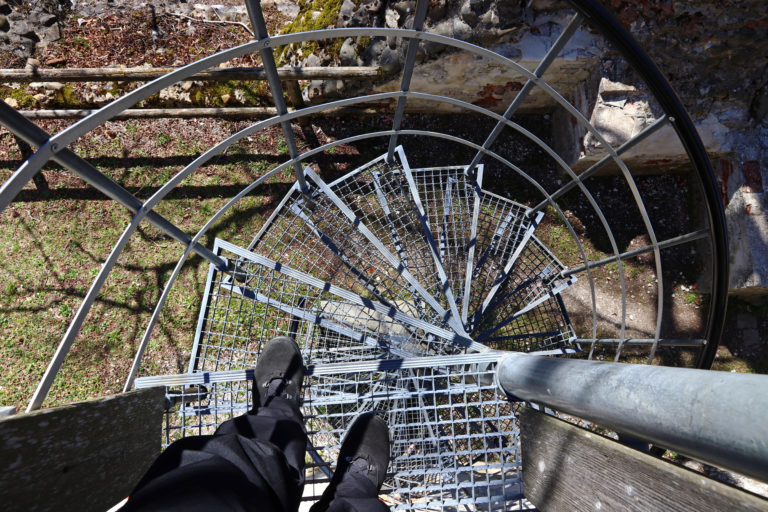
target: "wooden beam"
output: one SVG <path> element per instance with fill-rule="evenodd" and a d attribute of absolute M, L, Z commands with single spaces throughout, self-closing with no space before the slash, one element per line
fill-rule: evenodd
<path fill-rule="evenodd" d="M 112 118 L 116 119 L 171 118 L 202 118 L 206 117 L 227 118 L 260 118 L 276 116 L 278 111 L 273 107 L 238 107 L 216 108 L 156 108 L 126 109 Z M 89 109 L 53 109 L 49 110 L 24 110 L 18 112 L 29 119 L 77 119 L 85 117 L 96 111 Z M 377 109 L 348 107 L 331 109 L 323 112 L 313 114 L 309 117 L 330 117 L 368 115 L 382 115 Z"/>
<path fill-rule="evenodd" d="M 84 82 L 107 81 L 145 81 L 152 80 L 178 69 L 174 67 L 151 68 L 137 67 L 133 68 L 66 68 L 0 69 L 0 81 L 15 82 Z M 280 80 L 350 79 L 361 80 L 376 80 L 383 77 L 381 68 L 372 66 L 362 67 L 355 66 L 319 67 L 287 67 L 277 68 Z M 202 80 L 219 81 L 234 80 L 257 81 L 266 80 L 266 74 L 262 68 L 248 67 L 232 67 L 228 68 L 217 68 L 201 72 L 186 80 Z"/>
<path fill-rule="evenodd" d="M 126 497 L 160 452 L 162 420 L 165 402 L 163 387 L 143 389 L 105 398 L 3 418 L 0 423 L 0 507 L 4 511 L 53 510 L 104 511 Z"/>
<path fill-rule="evenodd" d="M 716 510 L 768 511 L 768 500 L 727 485 L 664 460 L 630 448 L 610 439 L 523 406 L 520 413 L 521 443 L 524 487 L 525 497 L 539 509 L 553 512 L 579 510 L 662 510 L 691 511 Z"/>

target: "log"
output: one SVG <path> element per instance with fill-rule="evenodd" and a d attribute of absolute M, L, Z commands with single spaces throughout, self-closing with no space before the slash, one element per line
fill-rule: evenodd
<path fill-rule="evenodd" d="M 227 108 L 157 108 L 127 109 L 112 118 L 116 120 L 125 119 L 160 118 L 203 118 L 207 117 L 224 118 L 261 118 L 277 116 L 277 110 L 273 107 L 231 107 Z M 29 119 L 77 119 L 85 117 L 96 111 L 88 109 L 55 109 L 51 110 L 24 110 L 18 112 Z M 381 112 L 373 108 L 358 108 L 349 107 L 332 109 L 319 113 L 313 114 L 309 117 L 335 117 L 363 115 L 380 115 Z"/>
<path fill-rule="evenodd" d="M 521 444 L 524 492 L 527 499 L 539 509 L 548 511 L 599 510 L 644 511 L 652 510 L 677 511 L 692 511 L 713 510 L 768 511 L 768 500 L 730 486 L 664 460 L 631 448 L 612 440 L 524 406 L 520 412 Z"/>
<path fill-rule="evenodd" d="M 156 68 L 137 67 L 139 68 L 68 68 L 0 69 L 0 82 L 86 82 L 109 81 L 146 81 L 155 79 L 178 69 L 174 67 Z M 384 77 L 380 67 L 365 67 L 349 66 L 347 67 L 286 67 L 278 68 L 278 76 L 282 80 L 349 79 L 372 81 Z M 226 80 L 261 81 L 268 79 L 263 68 L 239 67 L 212 69 L 200 72 L 187 80 L 195 80 L 228 81 Z"/>
<path fill-rule="evenodd" d="M 103 511 L 125 498 L 160 452 L 165 387 L 143 389 L 115 396 L 0 419 L 0 460 L 3 466 L 0 474 L 0 507 L 5 511 L 58 510 Z"/>

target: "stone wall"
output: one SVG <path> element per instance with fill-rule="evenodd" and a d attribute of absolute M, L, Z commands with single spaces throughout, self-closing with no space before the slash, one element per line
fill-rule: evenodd
<path fill-rule="evenodd" d="M 607 0 L 609 4 L 666 76 L 693 118 L 709 152 L 719 184 L 728 224 L 731 260 L 731 291 L 740 294 L 768 292 L 768 220 L 764 185 L 768 176 L 768 39 L 768 14 L 764 0 L 631 0 Z M 649 159 L 654 152 L 658 158 L 675 158 L 675 147 L 665 147 L 658 142 L 668 139 L 663 133 L 647 144 Z M 612 71 L 623 81 L 632 82 L 631 72 L 627 70 Z M 606 110 L 604 105 L 597 105 L 596 111 Z"/>

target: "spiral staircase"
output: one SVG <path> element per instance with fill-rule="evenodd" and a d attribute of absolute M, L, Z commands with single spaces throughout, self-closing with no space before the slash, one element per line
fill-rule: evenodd
<path fill-rule="evenodd" d="M 394 510 L 509 510 L 526 508 L 514 401 L 499 389 L 495 369 L 506 350 L 537 355 L 593 358 L 596 347 L 609 346 L 618 361 L 625 346 L 634 345 L 633 355 L 651 362 L 661 346 L 683 346 L 694 351 L 698 367 L 710 366 L 721 328 L 727 282 L 724 223 L 712 172 L 693 125 L 666 82 L 620 25 L 594 1 L 572 1 L 576 14 L 532 72 L 493 51 L 422 30 L 428 2 L 419 1 L 411 29 L 353 28 L 268 37 L 258 2 L 247 2 L 258 40 L 187 65 L 132 92 L 52 137 L 7 110 L 3 125 L 40 148 L 0 190 L 3 208 L 50 158 L 57 161 L 136 213 L 93 283 L 29 407 L 38 409 L 100 288 L 135 229 L 146 219 L 187 247 L 168 281 L 141 342 L 125 389 L 166 386 L 163 446 L 187 435 L 212 433 L 221 422 L 250 410 L 252 371 L 264 343 L 276 336 L 290 336 L 299 344 L 307 367 L 302 403 L 309 436 L 305 501 L 317 499 L 332 475 L 341 437 L 352 420 L 362 411 L 376 411 L 390 424 L 392 460 L 381 497 Z M 261 53 L 279 115 L 253 124 L 203 153 L 142 203 L 67 149 L 75 139 L 157 91 L 249 51 Z M 464 101 L 409 90 L 418 45 L 409 45 L 399 91 L 351 98 L 288 112 L 283 100 L 271 49 L 288 43 L 355 36 L 393 37 L 439 44 L 493 60 L 528 79 L 503 116 Z M 637 71 L 664 112 L 655 123 L 616 149 L 605 143 L 606 157 L 578 176 L 547 143 L 511 120 L 531 90 L 540 89 L 596 139 L 606 141 L 584 115 L 541 77 L 586 20 L 602 33 Z M 283 127 L 291 157 L 241 191 L 191 238 L 153 211 L 160 201 L 195 170 L 239 140 L 277 124 Z M 689 153 L 692 177 L 701 189 L 704 226 L 660 241 L 623 154 L 658 130 L 669 125 Z M 193 251 L 208 260 L 209 267 L 187 373 L 138 377 L 145 349 L 181 269 Z M 664 249 L 703 242 L 710 251 L 711 288 L 702 336 L 684 340 L 664 340 L 662 325 L 665 309 L 662 264 Z M 395 101 L 393 128 L 338 140 L 299 154 L 289 123 L 309 114 L 377 100 Z M 242 198 L 281 171 L 293 168 L 296 181 L 246 248 L 218 238 L 211 250 L 198 242 L 208 229 Z M 584 183 L 608 162 L 617 165 L 652 243 L 638 250 L 620 252 L 606 217 Z M 489 117 L 498 124 L 482 145 L 442 133 L 401 127 L 407 99 L 441 102 Z M 625 337 L 627 302 L 622 261 L 645 252 L 654 256 L 658 315 L 653 337 L 641 340 Z M 503 128 L 514 130 L 545 151 L 567 180 L 559 189 L 540 182 L 490 149 Z M 329 183 L 306 163 L 325 149 L 379 137 L 389 139 L 389 151 Z M 557 199 L 574 189 L 588 199 L 614 252 L 600 261 L 591 261 Z M 598 307 L 592 270 L 608 263 L 617 263 L 621 282 L 621 326 L 618 336 L 597 332 Z M 443 139 L 476 151 L 476 157 L 448 166 L 412 168 L 398 136 L 424 140 Z M 522 204 L 485 188 L 483 157 L 530 182 L 536 196 Z M 546 214 L 561 220 L 584 264 L 568 269 L 537 232 Z M 572 326 L 563 296 L 582 277 L 591 293 L 591 330 Z"/>
<path fill-rule="evenodd" d="M 330 476 L 342 433 L 358 413 L 373 410 L 387 418 L 393 439 L 391 474 L 384 489 L 389 503 L 396 509 L 469 506 L 473 508 L 510 509 L 522 500 L 515 418 L 509 401 L 498 391 L 492 370 L 499 357 L 494 348 L 541 354 L 566 354 L 580 350 L 559 293 L 574 280 L 562 277 L 563 266 L 533 234 L 542 214 L 482 189 L 482 166 L 411 169 L 401 146 L 391 163 L 385 154 L 329 184 L 308 168 L 305 191 L 294 185 L 247 249 L 218 239 L 213 250 L 230 264 L 231 271 L 220 271 L 211 264 L 189 369 L 187 376 L 139 378 L 136 386 L 177 384 L 191 386 L 166 424 L 167 442 L 204 426 L 208 428 L 249 409 L 249 369 L 255 365 L 264 341 L 276 336 L 290 336 L 298 342 L 310 369 L 303 410 L 310 426 L 309 500 Z"/>

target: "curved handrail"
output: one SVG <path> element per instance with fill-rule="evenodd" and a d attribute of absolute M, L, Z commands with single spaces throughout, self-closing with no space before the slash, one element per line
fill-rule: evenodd
<path fill-rule="evenodd" d="M 0 189 L 0 213 L 47 161 L 80 137 L 142 100 L 168 86 L 191 77 L 199 72 L 242 55 L 297 42 L 361 36 L 397 37 L 411 41 L 425 40 L 466 51 L 502 64 L 526 78 L 561 106 L 601 143 L 620 170 L 632 193 L 651 241 L 655 258 L 659 292 L 655 338 L 648 361 L 653 359 L 660 335 L 664 302 L 660 250 L 654 229 L 631 173 L 619 154 L 590 123 L 588 119 L 545 81 L 516 62 L 497 53 L 467 42 L 418 30 L 356 27 L 287 34 L 252 41 L 199 60 L 152 81 L 105 106 L 48 139 L 11 177 Z M 722 312 L 727 298 L 727 243 L 723 213 L 712 170 L 700 139 L 684 109 L 663 77 L 623 27 L 594 0 L 572 0 L 571 4 L 591 23 L 597 25 L 608 38 L 621 49 L 627 59 L 638 69 L 673 124 L 704 186 L 715 254 L 713 289 L 713 305 L 709 311 L 706 339 L 710 341 L 697 363 L 702 368 L 711 364 L 723 324 Z M 107 262 L 115 260 L 137 226 L 170 191 L 205 162 L 239 139 L 260 129 L 337 107 L 397 98 L 401 102 L 411 98 L 449 103 L 493 118 L 517 131 L 541 147 L 569 176 L 587 198 L 607 233 L 614 253 L 618 260 L 622 295 L 622 340 L 626 321 L 626 291 L 623 264 L 611 229 L 599 206 L 578 177 L 550 146 L 517 124 L 487 109 L 453 98 L 402 90 L 396 92 L 359 96 L 293 111 L 255 124 L 211 148 L 184 168 L 143 203 L 114 247 Z M 487 154 L 530 181 L 543 195 L 565 222 L 584 260 L 591 288 L 593 319 L 593 337 L 596 338 L 596 302 L 594 284 L 586 255 L 574 230 L 556 202 L 541 186 L 515 165 L 483 147 L 450 135 L 418 130 L 395 130 L 346 138 L 349 142 L 375 136 L 416 135 L 445 138 L 478 150 L 478 154 Z M 105 264 L 82 303 L 43 379 L 47 380 L 51 370 L 54 377 L 63 357 L 77 332 L 112 266 Z M 243 190 L 250 190 L 275 173 L 325 149 L 344 143 L 336 141 L 286 161 Z M 201 236 L 220 215 L 223 210 L 212 217 L 187 246 L 177 265 L 178 271 Z M 147 327 L 147 336 L 151 332 L 175 274 L 175 270 Z M 32 401 L 38 405 L 42 400 L 39 387 Z M 238 195 L 223 208 L 229 209 L 242 195 Z"/>

